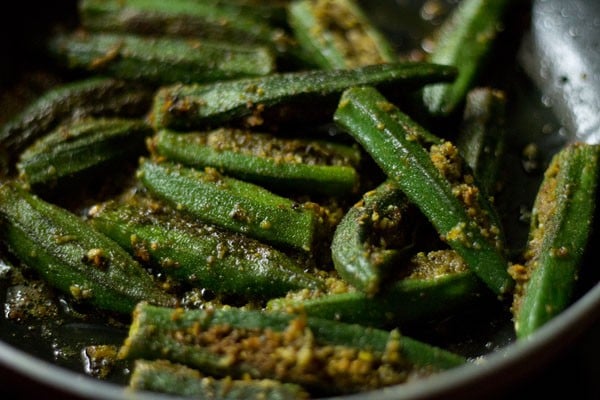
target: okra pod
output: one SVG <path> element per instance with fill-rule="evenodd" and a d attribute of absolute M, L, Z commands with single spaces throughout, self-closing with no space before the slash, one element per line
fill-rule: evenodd
<path fill-rule="evenodd" d="M 508 263 L 505 257 L 502 231 L 493 208 L 475 185 L 471 174 L 465 175 L 457 149 L 448 142 L 438 146 L 433 146 L 429 152 L 419 142 L 413 128 L 418 125 L 391 103 L 375 89 L 371 87 L 349 88 L 342 96 L 334 120 L 358 141 L 387 175 L 396 182 L 409 199 L 421 210 L 445 241 L 464 259 L 472 270 L 498 295 L 502 295 L 512 289 L 513 282 L 507 271 Z"/>
<path fill-rule="evenodd" d="M 355 167 L 360 161 L 360 151 L 350 146 L 324 141 L 287 138 L 279 138 L 269 134 L 236 129 L 222 128 L 208 132 L 181 133 L 165 130 L 159 131 L 152 142 L 151 148 L 158 154 L 170 160 L 196 168 L 213 167 L 227 175 L 279 190 L 289 190 L 297 192 L 342 196 L 353 193 L 358 189 L 359 177 Z"/>
<path fill-rule="evenodd" d="M 157 307 L 142 303 L 136 308 L 129 334 L 119 352 L 121 359 L 165 359 L 186 365 L 217 376 L 229 375 L 233 377 L 246 375 L 257 379 L 270 379 L 303 385 L 307 389 L 329 393 L 344 393 L 367 390 L 404 382 L 412 376 L 455 367 L 466 363 L 462 357 L 404 336 L 397 331 L 387 331 L 322 319 L 299 317 L 288 314 L 231 308 L 204 310 L 188 310 Z M 360 368 L 349 368 L 351 364 Z"/>
<path fill-rule="evenodd" d="M 273 26 L 264 20 L 264 15 L 257 15 L 251 6 L 242 7 L 231 2 L 212 0 L 205 1 L 185 0 L 171 0 L 167 2 L 159 0 L 84 0 L 79 3 L 79 13 L 83 27 L 90 31 L 124 32 L 155 36 L 164 35 L 171 35 L 220 40 L 241 43 L 266 44 L 276 46 L 286 46 L 288 41 L 283 30 Z"/>
<path fill-rule="evenodd" d="M 196 83 L 266 75 L 275 70 L 275 60 L 269 49 L 254 45 L 250 47 L 232 43 L 203 40 L 161 37 L 147 37 L 129 34 L 76 32 L 56 35 L 50 42 L 50 50 L 57 59 L 68 68 L 104 74 L 122 79 L 142 81 L 152 84 Z"/>
<path fill-rule="evenodd" d="M 210 225 L 195 223 L 168 209 L 155 205 L 151 207 L 127 204 L 121 205 L 109 204 L 92 209 L 90 222 L 92 226 L 112 239 L 142 262 L 149 263 L 180 282 L 184 282 L 191 286 L 208 289 L 217 294 L 239 295 L 247 299 L 264 299 L 284 295 L 290 290 L 297 290 L 303 288 L 320 288 L 323 284 L 317 277 L 304 271 L 298 262 L 272 247 L 242 235 L 222 230 Z"/>
<path fill-rule="evenodd" d="M 428 253 L 417 253 L 411 260 L 395 267 L 404 270 L 413 270 L 413 273 L 396 280 L 390 280 L 386 287 L 376 294 L 371 296 L 359 291 L 314 295 L 310 293 L 306 296 L 304 291 L 290 294 L 282 298 L 271 299 L 267 304 L 267 310 L 284 312 L 321 318 L 382 328 L 398 326 L 408 322 L 421 321 L 443 317 L 474 300 L 478 299 L 481 293 L 481 283 L 475 274 L 467 268 L 463 260 L 453 250 L 442 250 Z M 419 269 L 427 272 L 419 273 Z"/>
<path fill-rule="evenodd" d="M 148 110 L 152 102 L 153 89 L 115 79 L 102 77 L 94 77 L 64 84 L 49 90 L 43 94 L 2 127 L 0 131 L 0 147 L 10 158 L 14 158 L 26 147 L 45 134 L 51 131 L 60 123 L 66 120 L 81 118 L 86 116 L 105 117 L 142 117 Z"/>
<path fill-rule="evenodd" d="M 166 162 L 160 163 L 145 161 L 140 166 L 138 176 L 143 185 L 147 187 L 152 194 L 203 222 L 210 223 L 235 232 L 239 232 L 267 243 L 309 251 L 312 250 L 319 233 L 321 223 L 317 205 L 313 203 L 302 205 L 273 193 L 257 185 L 221 175 L 214 168 L 201 171 Z"/>
<path fill-rule="evenodd" d="M 161 128 L 169 128 L 183 131 L 240 120 L 248 125 L 254 126 L 262 124 L 264 115 L 284 121 L 330 120 L 340 95 L 346 88 L 359 85 L 402 86 L 406 89 L 419 87 L 431 82 L 446 82 L 454 79 L 456 72 L 454 67 L 420 63 L 391 63 L 389 64 L 374 65 L 345 70 L 334 70 L 330 71 L 318 70 L 282 73 L 276 73 L 263 77 L 237 80 L 200 85 L 175 85 L 162 88 L 156 93 L 151 117 L 157 130 Z M 310 103 L 310 108 L 303 108 L 298 104 Z"/>
<path fill-rule="evenodd" d="M 348 210 L 336 228 L 333 237 L 331 247 L 332 259 L 336 270 L 343 279 L 361 291 L 371 296 L 377 293 L 401 263 L 403 258 L 409 258 L 409 252 L 413 247 L 413 239 L 415 227 L 415 220 L 414 215 L 417 210 L 412 210 L 405 195 L 393 181 L 386 181 L 373 190 L 364 194 L 361 200 Z"/>
<path fill-rule="evenodd" d="M 66 178 L 77 176 L 102 168 L 109 167 L 111 163 L 121 160 L 127 157 L 138 157 L 144 151 L 145 139 L 153 133 L 152 129 L 147 123 L 140 119 L 106 118 L 88 118 L 61 125 L 26 149 L 21 155 L 17 167 L 22 178 L 32 186 L 51 186 Z"/>
<path fill-rule="evenodd" d="M 555 155 L 546 170 L 532 209 L 531 225 L 527 247 L 524 253 L 524 265 L 514 264 L 511 269 L 517 283 L 513 308 L 515 328 L 518 338 L 526 338 L 565 309 L 571 301 L 581 262 L 591 232 L 594 215 L 599 173 L 600 146 L 581 143 L 575 143 L 566 146 Z"/>
<path fill-rule="evenodd" d="M 92 228 L 77 216 L 61 208 L 40 199 L 12 183 L 8 182 L 0 185 L 0 216 L 2 220 L 0 227 L 2 240 L 15 257 L 34 270 L 51 285 L 68 295 L 74 300 L 91 304 L 101 309 L 123 313 L 130 313 L 138 302 L 145 300 L 159 305 L 175 306 L 175 298 L 164 292 L 150 274 L 135 261 L 117 244 Z"/>
<path fill-rule="evenodd" d="M 504 92 L 488 88 L 477 88 L 470 91 L 467 96 L 463 119 L 459 135 L 457 139 L 457 146 L 460 150 L 463 158 L 471 168 L 481 188 L 491 195 L 497 191 L 500 165 L 505 151 L 506 124 L 506 98 Z"/>
<path fill-rule="evenodd" d="M 424 88 L 423 99 L 426 107 L 433 115 L 448 115 L 454 112 L 464 100 L 467 93 L 472 87 L 478 75 L 484 67 L 485 62 L 495 40 L 502 28 L 503 20 L 511 0 L 462 0 L 456 7 L 439 29 L 434 40 L 434 49 L 427 60 L 433 63 L 456 66 L 459 70 L 458 78 L 451 84 L 432 85 Z"/>
<path fill-rule="evenodd" d="M 358 4 L 352 0 L 303 0 L 292 2 L 289 7 L 288 20 L 293 32 L 301 47 L 316 66 L 326 69 L 337 69 L 350 68 L 367 65 L 398 61 L 398 57 L 387 39 L 369 20 Z"/>
<path fill-rule="evenodd" d="M 179 364 L 171 363 L 165 360 L 148 361 L 144 360 L 136 360 L 129 384 L 129 388 L 138 391 L 142 390 L 170 394 L 180 396 L 216 400 L 262 399 L 267 400 L 283 400 L 308 399 L 309 395 L 301 386 L 287 383 L 281 383 L 274 380 L 261 379 L 253 380 L 224 378 L 219 380 L 209 376 L 205 376 L 197 370 Z"/>

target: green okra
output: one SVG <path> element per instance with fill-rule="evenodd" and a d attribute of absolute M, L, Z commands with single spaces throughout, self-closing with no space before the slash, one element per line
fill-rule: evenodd
<path fill-rule="evenodd" d="M 476 88 L 468 92 L 463 119 L 459 135 L 457 139 L 457 146 L 460 150 L 463 158 L 471 168 L 481 188 L 492 194 L 497 191 L 500 167 L 505 150 L 506 142 L 506 97 L 503 91 L 487 88 Z"/>
<path fill-rule="evenodd" d="M 212 167 L 227 175 L 279 190 L 287 190 L 338 196 L 350 194 L 358 190 L 359 178 L 356 168 L 360 161 L 360 151 L 350 146 L 321 140 L 282 138 L 265 133 L 258 133 L 245 130 L 222 128 L 208 132 L 181 133 L 167 130 L 159 131 L 152 142 L 151 147 L 157 154 L 173 161 L 197 168 Z"/>
<path fill-rule="evenodd" d="M 412 269 L 413 273 L 396 280 L 391 280 L 384 289 L 374 295 L 369 295 L 359 291 L 350 291 L 338 293 L 305 296 L 305 292 L 293 293 L 285 297 L 270 300 L 267 304 L 267 310 L 280 311 L 321 318 L 382 328 L 401 325 L 408 322 L 421 321 L 445 316 L 472 301 L 478 299 L 481 293 L 481 283 L 475 274 L 470 271 L 462 259 L 453 250 L 441 250 L 427 253 L 417 253 L 410 261 L 396 267 L 403 269 Z M 427 273 L 420 273 L 419 269 L 425 270 Z"/>
<path fill-rule="evenodd" d="M 8 182 L 0 185 L 0 198 L 1 238 L 13 255 L 26 265 L 33 269 L 51 285 L 77 301 L 88 303 L 101 309 L 129 314 L 137 303 L 143 300 L 160 305 L 175 306 L 175 298 L 164 292 L 150 274 L 131 258 L 129 254 L 114 242 L 91 227 L 77 216 L 61 208 L 40 199 L 12 183 Z"/>
<path fill-rule="evenodd" d="M 99 77 L 93 77 L 64 84 L 51 89 L 41 95 L 0 129 L 0 149 L 12 158 L 16 157 L 23 149 L 45 134 L 51 131 L 60 123 L 65 121 L 89 116 L 96 117 L 142 117 L 148 110 L 152 102 L 153 89 L 111 78 Z"/>
<path fill-rule="evenodd" d="M 251 15 L 255 18 L 267 20 L 272 24 L 278 26 L 285 26 L 287 23 L 287 7 L 291 0 L 209 0 L 218 5 L 226 5 L 230 7 L 235 7 L 241 9 L 245 15 Z"/>
<path fill-rule="evenodd" d="M 353 0 L 303 0 L 290 2 L 288 21 L 293 32 L 301 47 L 316 66 L 326 69 L 336 69 L 351 68 L 366 65 L 398 61 L 395 51 L 387 39 L 369 20 L 358 4 Z"/>
<path fill-rule="evenodd" d="M 289 41 L 282 29 L 274 26 L 264 20 L 265 6 L 261 9 L 250 5 L 236 4 L 232 1 L 208 0 L 204 1 L 190 0 L 171 0 L 167 2 L 160 0 L 84 0 L 79 3 L 79 13 L 83 27 L 90 31 L 125 32 L 147 35 L 172 35 L 228 41 L 241 43 L 266 44 L 276 47 L 286 47 Z"/>
<path fill-rule="evenodd" d="M 180 396 L 216 400 L 228 400 L 251 399 L 278 400 L 309 399 L 309 394 L 301 386 L 287 383 L 281 383 L 275 380 L 259 379 L 255 380 L 226 378 L 218 379 L 209 376 L 205 376 L 197 370 L 179 364 L 171 363 L 165 360 L 148 361 L 144 360 L 136 360 L 129 383 L 129 388 L 138 391 L 149 391 L 170 394 Z"/>
<path fill-rule="evenodd" d="M 221 175 L 214 168 L 201 171 L 166 162 L 160 163 L 145 161 L 140 166 L 138 176 L 143 185 L 153 194 L 176 208 L 188 213 L 201 221 L 212 224 L 276 245 L 294 248 L 308 251 L 312 250 L 321 228 L 321 218 L 316 203 L 299 204 L 287 198 L 279 196 L 257 185 Z"/>
<path fill-rule="evenodd" d="M 513 282 L 507 271 L 508 263 L 505 257 L 502 230 L 493 207 L 474 183 L 472 175 L 463 173 L 463 165 L 456 149 L 450 142 L 432 146 L 429 152 L 419 143 L 418 125 L 391 103 L 375 89 L 371 87 L 349 88 L 342 96 L 334 120 L 358 141 L 387 175 L 396 182 L 409 199 L 416 205 L 432 224 L 441 236 L 467 263 L 472 270 L 497 294 L 502 295 L 512 289 Z"/>
<path fill-rule="evenodd" d="M 220 125 L 236 120 L 241 120 L 251 126 L 261 125 L 265 114 L 280 121 L 293 120 L 299 121 L 316 120 L 328 121 L 335 109 L 339 96 L 346 88 L 359 85 L 369 85 L 395 87 L 402 86 L 406 89 L 419 87 L 428 83 L 444 81 L 450 81 L 455 78 L 456 71 L 454 67 L 420 63 L 392 63 L 368 66 L 345 70 L 334 70 L 330 71 L 318 70 L 271 74 L 265 77 L 251 78 L 200 85 L 174 85 L 162 88 L 156 93 L 151 117 L 156 129 L 167 128 L 184 131 L 198 128 L 202 129 L 209 125 Z M 310 103 L 311 107 L 299 107 L 303 103 Z"/>
<path fill-rule="evenodd" d="M 517 338 L 525 338 L 529 336 L 561 312 L 570 304 L 580 268 L 580 264 L 592 230 L 598 184 L 600 163 L 600 146 L 573 142 L 555 154 L 545 173 L 532 209 L 530 232 L 527 247 L 523 255 L 524 265 L 515 264 L 511 269 L 517 283 L 513 305 L 514 322 Z"/>
<path fill-rule="evenodd" d="M 490 51 L 495 40 L 502 28 L 503 21 L 511 0 L 462 0 L 439 29 L 435 38 L 435 48 L 428 57 L 428 62 L 455 66 L 460 70 L 457 79 L 451 84 L 432 85 L 423 89 L 423 100 L 426 107 L 433 115 L 448 115 L 454 112 L 464 100 L 467 93 L 472 87 L 478 75 L 484 67 L 485 60 Z"/>
<path fill-rule="evenodd" d="M 307 273 L 298 262 L 272 247 L 242 235 L 220 229 L 210 225 L 195 223 L 163 207 L 149 207 L 127 204 L 121 205 L 109 204 L 101 207 L 94 208 L 90 222 L 92 226 L 112 239 L 142 262 L 148 262 L 179 282 L 184 282 L 194 287 L 206 288 L 217 294 L 226 294 L 237 295 L 250 299 L 262 299 L 285 295 L 286 291 L 307 288 L 318 288 L 324 285 L 315 275 Z"/>
<path fill-rule="evenodd" d="M 275 379 L 279 381 L 300 384 L 310 390 L 317 390 L 329 393 L 343 393 L 363 391 L 406 381 L 413 374 L 425 374 L 465 364 L 465 359 L 455 354 L 401 335 L 397 330 L 389 331 L 317 318 L 293 316 L 289 314 L 231 308 L 204 310 L 188 310 L 157 307 L 142 303 L 136 308 L 129 334 L 119 352 L 119 357 L 127 359 L 167 359 L 218 376 L 228 375 L 233 377 L 246 375 L 257 379 Z M 340 367 L 354 362 L 360 369 Z"/>
<path fill-rule="evenodd" d="M 336 228 L 333 237 L 331 247 L 332 259 L 336 270 L 343 279 L 367 295 L 372 295 L 376 294 L 407 256 L 414 244 L 415 218 L 415 210 L 411 210 L 410 205 L 405 195 L 393 181 L 386 181 L 373 190 L 364 194 L 361 200 L 348 210 Z"/>
<path fill-rule="evenodd" d="M 103 168 L 109 167 L 111 163 L 121 160 L 127 157 L 138 157 L 145 150 L 145 139 L 153 133 L 152 129 L 143 119 L 103 118 L 87 118 L 61 125 L 26 149 L 21 155 L 17 167 L 21 177 L 32 186 L 42 185 L 46 186 L 53 185 L 66 178 L 77 176 Z"/>
<path fill-rule="evenodd" d="M 147 37 L 132 34 L 75 32 L 68 34 L 59 34 L 52 38 L 49 47 L 54 56 L 69 68 L 104 74 L 122 79 L 143 81 L 153 84 L 192 83 L 207 82 L 265 75 L 275 71 L 275 62 L 274 57 L 268 48 L 255 45 L 246 46 L 229 42 L 220 42 L 187 38 Z"/>

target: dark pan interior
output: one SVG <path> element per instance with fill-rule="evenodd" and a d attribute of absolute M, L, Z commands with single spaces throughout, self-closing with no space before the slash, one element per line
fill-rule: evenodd
<path fill-rule="evenodd" d="M 506 46 L 498 48 L 494 58 L 490 80 L 508 89 L 514 100 L 510 109 L 511 149 L 507 164 L 513 167 L 511 184 L 504 193 L 514 206 L 508 213 L 513 216 L 507 226 L 516 246 L 524 239 L 525 229 L 518 217 L 520 207 L 529 205 L 540 178 L 540 173 L 525 173 L 522 168 L 520 151 L 527 143 L 536 142 L 547 156 L 573 137 L 595 142 L 599 136 L 600 100 L 600 54 L 598 41 L 600 37 L 600 4 L 595 1 L 542 0 L 533 2 L 533 12 L 529 13 L 529 1 L 520 2 L 519 17 L 513 18 L 516 27 L 507 30 Z M 427 331 L 423 339 L 441 340 L 435 330 L 456 330 L 456 334 L 449 339 L 451 348 L 470 356 L 490 354 L 485 362 L 456 369 L 427 380 L 349 398 L 371 399 L 478 398 L 482 396 L 500 396 L 550 364 L 570 349 L 591 329 L 595 329 L 600 312 L 600 286 L 596 285 L 598 273 L 590 270 L 598 238 L 596 234 L 586 260 L 587 270 L 582 276 L 577 303 L 543 328 L 530 341 L 515 344 L 508 316 L 501 310 L 474 310 L 428 327 L 409 327 L 408 331 Z M 28 332 L 29 327 L 14 327 L 3 320 L 0 324 L 0 362 L 2 369 L 0 381 L 8 394 L 44 395 L 48 397 L 113 399 L 128 398 L 119 381 L 107 383 L 94 380 L 77 371 L 82 366 L 78 356 L 57 366 L 53 364 L 52 344 L 70 341 L 76 345 L 95 335 L 99 341 L 119 343 L 125 332 L 92 325 L 68 325 L 54 336 L 53 343 L 44 343 Z M 14 3 L 15 11 L 2 13 L 0 27 L 0 45 L 4 60 L 0 65 L 0 125 L 39 93 L 65 79 L 64 74 L 52 68 L 42 51 L 44 40 L 57 25 L 71 27 L 76 25 L 76 0 L 56 2 L 30 2 Z M 398 11 L 396 0 L 377 2 L 362 1 L 376 22 L 403 48 L 418 45 L 418 37 L 433 26 L 414 22 L 417 14 L 407 17 Z M 417 13 L 422 1 L 397 1 Z M 162 398 L 149 394 L 146 398 Z"/>

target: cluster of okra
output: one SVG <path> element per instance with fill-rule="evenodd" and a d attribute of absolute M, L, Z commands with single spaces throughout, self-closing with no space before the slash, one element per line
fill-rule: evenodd
<path fill-rule="evenodd" d="M 8 167 L 0 187 L 0 236 L 9 253 L 74 302 L 87 303 L 105 312 L 133 315 L 130 331 L 117 356 L 135 361 L 130 387 L 189 396 L 291 398 L 360 392 L 401 383 L 469 362 L 462 356 L 400 334 L 404 322 L 447 315 L 486 291 L 511 304 L 517 338 L 526 338 L 568 306 L 592 224 L 600 147 L 581 143 L 570 144 L 552 157 L 533 207 L 528 245 L 518 257 L 507 255 L 502 224 L 494 199 L 505 142 L 506 94 L 498 89 L 474 86 L 511 6 L 510 0 L 463 0 L 448 15 L 436 34 L 434 50 L 419 61 L 404 60 L 354 0 L 253 1 L 249 0 L 84 0 L 79 3 L 80 26 L 51 36 L 47 49 L 58 65 L 85 77 L 49 90 L 2 128 L 0 142 Z M 110 175 L 133 159 L 135 171 L 118 192 L 78 213 L 52 201 L 45 194 L 75 190 L 81 182 L 112 182 Z M 462 123 L 451 139 L 436 136 L 401 106 L 408 102 L 422 115 L 443 119 L 462 114 Z M 193 307 L 182 301 L 180 288 L 205 288 L 221 300 Z M 333 125 L 339 133 L 327 135 Z"/>

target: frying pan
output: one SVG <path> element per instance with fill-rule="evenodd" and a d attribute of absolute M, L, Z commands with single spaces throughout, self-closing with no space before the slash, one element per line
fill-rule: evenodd
<path fill-rule="evenodd" d="M 419 381 L 368 393 L 344 397 L 357 400 L 394 399 L 515 398 L 556 394 L 557 388 L 566 387 L 573 398 L 600 398 L 600 386 L 585 376 L 598 376 L 599 368 L 594 366 L 600 355 L 600 342 L 595 339 L 600 331 L 600 285 L 596 284 L 599 274 L 591 272 L 585 279 L 572 306 L 544 326 L 528 340 L 516 342 L 504 325 L 494 325 L 486 331 L 474 331 L 462 345 L 465 352 L 487 353 L 483 360 Z M 497 58 L 493 63 L 512 68 L 513 63 L 522 77 L 514 80 L 512 88 L 517 99 L 511 113 L 514 128 L 520 132 L 511 145 L 517 148 L 529 142 L 535 142 L 548 154 L 566 142 L 578 139 L 595 144 L 600 138 L 600 5 L 596 0 L 533 0 L 529 13 L 524 14 L 527 28 L 514 47 L 516 58 Z M 46 398 L 81 399 L 159 399 L 172 398 L 150 393 L 128 394 L 120 384 L 100 381 L 42 359 L 30 342 L 20 343 L 13 332 L 12 340 L 6 340 L 4 325 L 0 325 L 0 387 L 0 394 L 14 398 L 29 398 L 36 395 Z M 18 79 L 22 69 L 39 61 L 36 50 L 38 40 L 46 34 L 48 25 L 56 20 L 69 21 L 74 14 L 74 1 L 66 1 L 59 4 L 13 3 L 17 8 L 11 21 L 1 21 L 0 43 L 4 56 L 0 68 L 0 87 L 7 86 Z M 399 42 L 409 43 L 416 38 L 402 29 L 397 21 L 406 21 L 394 1 L 368 2 L 363 4 L 384 30 Z M 519 188 L 536 185 L 539 180 L 526 176 L 515 182 L 507 195 L 519 200 Z M 599 237 L 593 236 L 585 264 L 587 269 L 595 264 L 594 249 Z M 395 0 L 398 4 L 416 9 L 421 1 Z M 85 337 L 89 332 L 81 326 L 70 329 Z M 422 26 L 411 26 L 412 32 L 420 30 Z M 10 18 L 5 12 L 1 18 Z M 506 57 L 500 51 L 498 57 Z"/>

